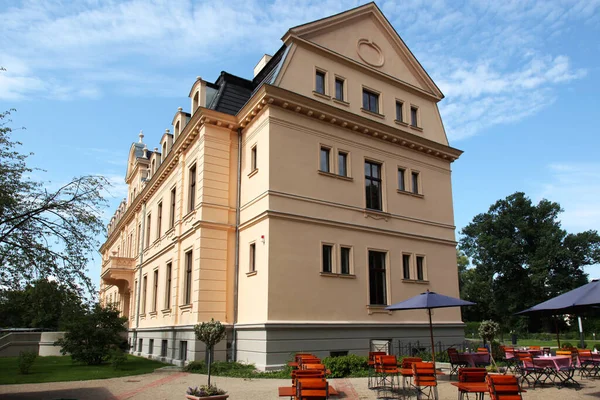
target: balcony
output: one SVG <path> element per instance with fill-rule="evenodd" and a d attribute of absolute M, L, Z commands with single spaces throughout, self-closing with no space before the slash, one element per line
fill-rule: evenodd
<path fill-rule="evenodd" d="M 134 276 L 135 262 L 135 258 L 123 257 L 119 257 L 111 256 L 104 264 L 103 262 L 101 278 L 105 284 L 118 286 L 120 293 L 125 293 L 129 290 L 133 289 Z"/>

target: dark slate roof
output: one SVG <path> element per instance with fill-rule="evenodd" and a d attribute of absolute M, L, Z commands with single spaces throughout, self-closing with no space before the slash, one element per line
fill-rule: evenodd
<path fill-rule="evenodd" d="M 283 45 L 272 58 L 252 81 L 245 79 L 223 71 L 214 84 L 208 84 L 212 87 L 218 89 L 217 94 L 207 107 L 214 110 L 232 115 L 236 115 L 239 111 L 254 94 L 259 87 L 266 83 L 272 83 L 272 79 L 279 69 L 279 66 L 282 62 L 286 47 Z"/>

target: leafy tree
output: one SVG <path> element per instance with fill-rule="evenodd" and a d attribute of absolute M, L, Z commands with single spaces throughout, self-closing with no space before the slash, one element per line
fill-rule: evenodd
<path fill-rule="evenodd" d="M 466 275 L 468 271 L 468 267 L 470 263 L 468 258 L 463 252 L 458 249 L 457 250 L 457 262 L 459 278 L 459 289 L 461 292 L 461 296 L 462 294 L 462 289 L 464 285 L 465 273 Z"/>
<path fill-rule="evenodd" d="M 61 346 L 61 350 L 62 354 L 70 353 L 71 357 L 74 361 L 82 362 L 91 365 L 97 365 L 110 359 L 112 354 L 111 350 L 119 348 L 123 343 L 124 339 L 123 334 L 128 330 L 125 326 L 127 319 L 123 317 L 119 317 L 119 311 L 111 307 L 103 307 L 96 303 L 91 309 L 86 312 L 81 314 L 66 324 L 66 332 L 64 338 L 57 341 L 56 344 Z"/>
<path fill-rule="evenodd" d="M 24 289 L 0 291 L 0 324 L 6 327 L 21 328 L 39 328 L 53 330 L 61 330 L 65 323 L 84 310 L 84 304 L 79 294 L 68 286 L 62 285 L 55 281 L 49 281 L 45 279 L 39 279 L 27 285 Z"/>
<path fill-rule="evenodd" d="M 195 325 L 194 329 L 197 340 L 201 341 L 205 344 L 208 354 L 208 386 L 210 386 L 211 368 L 212 361 L 211 356 L 214 346 L 224 339 L 226 335 L 225 327 L 218 321 L 211 318 L 211 321 Z"/>
<path fill-rule="evenodd" d="M 9 125 L 10 121 L 9 117 L 12 110 L 0 113 L 0 287 L 18 288 L 38 278 L 54 277 L 59 281 L 74 286 L 81 283 L 91 291 L 93 290 L 90 279 L 86 275 L 86 266 L 90 255 L 94 253 L 99 246 L 98 238 L 103 236 L 104 228 L 99 208 L 107 204 L 102 195 L 109 182 L 102 177 L 94 176 L 78 177 L 54 190 L 44 183 L 35 181 L 27 177 L 35 170 L 26 164 L 28 155 L 19 153 L 20 143 L 11 138 L 13 130 Z"/>
<path fill-rule="evenodd" d="M 570 235 L 562 229 L 558 217 L 562 210 L 558 203 L 542 200 L 536 205 L 522 192 L 517 192 L 492 205 L 487 212 L 475 216 L 472 222 L 461 231 L 460 248 L 471 259 L 474 266 L 463 275 L 465 298 L 479 304 L 464 311 L 467 320 L 495 319 L 514 326 L 517 321 L 513 314 L 562 293 L 587 283 L 587 275 L 582 268 L 600 262 L 600 237 L 596 231 L 588 231 Z M 539 317 L 530 317 L 530 323 L 539 329 Z"/>

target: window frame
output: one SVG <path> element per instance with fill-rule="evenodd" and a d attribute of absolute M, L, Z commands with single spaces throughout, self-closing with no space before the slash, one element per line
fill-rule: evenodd
<path fill-rule="evenodd" d="M 332 173 L 331 156 L 333 148 L 331 146 L 323 145 L 325 144 L 320 144 L 319 149 L 319 171 L 322 172 L 328 173 Z M 327 168 L 326 170 L 322 169 L 322 155 L 325 150 L 327 153 Z"/>
<path fill-rule="evenodd" d="M 389 259 L 389 251 L 380 249 L 367 248 L 367 272 L 368 280 L 367 278 L 368 290 L 368 306 L 385 306 L 389 305 L 389 288 L 388 265 L 390 264 Z M 383 292 L 383 304 L 380 304 L 372 302 L 371 281 L 371 273 L 373 268 L 371 268 L 371 256 L 370 258 L 371 253 L 378 253 L 383 254 L 383 271 L 378 271 L 379 273 L 383 272 L 382 276 L 384 277 L 384 280 L 382 288 Z"/>
<path fill-rule="evenodd" d="M 416 170 L 411 170 L 411 190 L 412 194 L 421 195 L 422 195 L 422 190 L 421 175 L 420 171 Z M 416 183 L 416 188 L 415 185 L 415 181 Z"/>
<path fill-rule="evenodd" d="M 162 219 L 163 207 L 163 203 L 162 199 L 158 202 L 157 209 L 157 218 L 156 237 L 157 239 L 161 237 L 162 231 L 161 233 L 162 227 Z"/>
<path fill-rule="evenodd" d="M 419 107 L 411 103 L 410 108 L 410 121 L 409 123 L 411 127 L 416 128 L 420 128 L 420 116 Z M 413 110 L 415 111 L 414 116 L 414 121 L 413 118 Z"/>
<path fill-rule="evenodd" d="M 375 90 L 364 86 L 362 88 L 362 110 L 379 115 L 383 115 L 382 111 L 381 96 L 381 92 Z M 375 97 L 376 110 L 374 111 L 370 108 L 365 106 L 365 94 Z M 370 96 L 367 106 L 371 105 Z"/>
<path fill-rule="evenodd" d="M 171 188 L 170 193 L 171 198 L 170 211 L 169 229 L 173 228 L 175 223 L 176 205 L 176 201 L 177 191 L 176 186 L 175 186 Z"/>
<path fill-rule="evenodd" d="M 148 355 L 152 355 L 153 354 L 154 340 L 153 338 L 149 339 L 148 354 Z"/>
<path fill-rule="evenodd" d="M 406 123 L 404 116 L 405 104 L 406 103 L 402 100 L 396 99 L 395 105 L 396 105 L 395 111 L 396 113 L 395 119 L 397 122 Z M 400 113 L 397 112 L 400 111 Z"/>
<path fill-rule="evenodd" d="M 321 242 L 321 260 L 320 264 L 321 264 L 320 272 L 326 274 L 334 274 L 335 258 L 334 253 L 335 255 L 335 244 L 328 242 Z M 325 262 L 325 247 L 327 247 L 330 249 L 329 254 L 329 271 L 326 271 L 324 267 L 325 267 L 324 260 Z"/>
<path fill-rule="evenodd" d="M 329 95 L 328 94 L 327 84 L 328 76 L 328 72 L 325 70 L 321 68 L 317 67 L 315 67 L 314 78 L 314 84 L 313 89 L 314 93 L 325 96 Z M 322 92 L 317 89 L 319 89 L 317 83 L 317 77 L 320 75 L 324 76 L 323 77 L 323 90 Z"/>
<path fill-rule="evenodd" d="M 145 239 L 145 248 L 147 248 L 149 247 L 151 243 L 150 239 L 151 235 L 151 222 L 152 218 L 151 217 L 151 213 L 148 213 L 146 219 L 146 225 L 147 223 L 146 230 L 146 235 L 147 235 Z"/>
<path fill-rule="evenodd" d="M 408 170 L 407 168 L 400 166 L 399 165 L 397 169 L 398 173 L 397 178 L 398 190 L 404 192 L 406 192 L 406 174 Z"/>
<path fill-rule="evenodd" d="M 365 202 L 365 208 L 369 210 L 380 211 L 384 211 L 384 206 L 383 195 L 385 191 L 383 187 L 384 181 L 383 172 L 384 170 L 384 166 L 383 162 L 367 158 L 364 159 L 364 165 L 369 164 L 371 165 L 370 169 L 372 175 L 372 169 L 374 165 L 379 166 L 379 178 L 368 177 L 364 171 L 365 168 L 363 166 L 364 178 Z M 376 181 L 379 182 L 379 203 L 380 208 L 370 207 L 367 194 L 367 184 L 366 186 L 368 180 Z"/>
<path fill-rule="evenodd" d="M 339 274 L 342 275 L 354 275 L 353 250 L 353 246 L 347 245 L 340 245 L 339 248 L 340 259 L 339 268 Z M 343 263 L 344 258 L 343 255 L 343 250 L 348 250 L 348 268 L 347 272 L 344 272 Z"/>
<path fill-rule="evenodd" d="M 410 280 L 412 275 L 412 254 L 410 253 L 403 252 L 402 255 L 402 276 L 404 280 Z M 408 257 L 408 263 L 406 266 L 405 263 L 405 257 Z M 408 271 L 408 277 L 406 274 Z"/>
<path fill-rule="evenodd" d="M 349 178 L 350 176 L 351 178 L 349 165 L 350 165 L 349 159 L 350 157 L 350 152 L 345 150 L 339 149 L 337 151 L 337 174 L 340 176 Z M 340 170 L 340 156 L 344 154 L 344 166 L 345 174 L 342 174 Z"/>
<path fill-rule="evenodd" d="M 420 282 L 424 282 L 428 280 L 427 277 L 427 269 L 426 256 L 422 254 L 416 254 L 415 257 L 416 280 Z M 419 279 L 419 259 L 423 260 L 422 261 L 421 266 L 421 279 Z"/>
<path fill-rule="evenodd" d="M 249 244 L 249 260 L 248 267 L 249 265 L 248 272 L 251 273 L 256 272 L 256 241 L 254 241 Z"/>
<path fill-rule="evenodd" d="M 147 275 L 146 273 L 143 277 L 142 284 L 142 293 L 140 298 L 141 306 L 141 315 L 145 315 L 146 314 L 147 292 Z"/>
<path fill-rule="evenodd" d="M 184 280 L 183 301 L 183 305 L 191 305 L 192 291 L 193 266 L 193 250 L 191 249 L 184 253 Z"/>
<path fill-rule="evenodd" d="M 165 279 L 165 296 L 164 309 L 170 309 L 171 305 L 171 297 L 172 275 L 172 261 L 170 261 L 166 263 Z"/>
<path fill-rule="evenodd" d="M 257 143 L 255 143 L 252 147 L 251 145 L 250 160 L 250 167 L 251 171 L 249 172 L 253 172 L 257 170 L 258 170 L 257 159 Z"/>
<path fill-rule="evenodd" d="M 158 298 L 158 290 L 159 272 L 158 268 L 153 271 L 153 279 L 154 279 L 153 283 L 153 287 L 152 308 L 151 312 L 156 312 L 157 310 Z"/>
<path fill-rule="evenodd" d="M 338 75 L 335 75 L 334 80 L 334 100 L 341 102 L 347 103 L 346 86 L 346 79 Z M 342 83 L 341 84 L 341 97 L 342 98 L 338 97 L 338 82 Z"/>
<path fill-rule="evenodd" d="M 196 206 L 196 202 L 197 176 L 197 172 L 196 163 L 189 167 L 188 172 L 188 213 L 193 211 Z"/>

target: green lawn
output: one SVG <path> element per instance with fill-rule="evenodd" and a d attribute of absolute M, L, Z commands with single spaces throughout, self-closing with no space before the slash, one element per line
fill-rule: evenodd
<path fill-rule="evenodd" d="M 0 384 L 12 384 L 86 380 L 111 378 L 149 373 L 165 365 L 160 362 L 139 357 L 128 355 L 128 360 L 117 371 L 109 364 L 105 364 L 98 366 L 89 366 L 72 362 L 70 356 L 59 356 L 37 357 L 28 375 L 24 375 L 19 374 L 17 366 L 17 357 L 0 358 Z"/>

